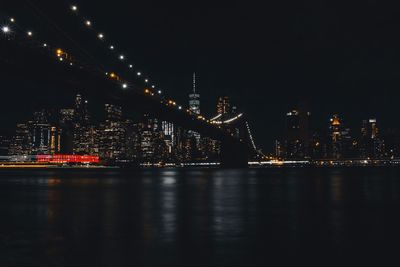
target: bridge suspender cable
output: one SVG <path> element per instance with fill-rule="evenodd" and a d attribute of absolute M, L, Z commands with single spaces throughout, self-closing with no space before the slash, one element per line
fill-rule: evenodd
<path fill-rule="evenodd" d="M 252 135 L 248 122 L 246 120 L 246 126 L 250 139 L 252 146 L 254 150 L 254 151 L 258 151 L 256 146 L 255 143 L 255 142 Z"/>

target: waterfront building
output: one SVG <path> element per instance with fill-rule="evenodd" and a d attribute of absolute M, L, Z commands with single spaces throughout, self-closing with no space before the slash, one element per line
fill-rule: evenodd
<path fill-rule="evenodd" d="M 90 120 L 90 117 L 88 109 L 88 100 L 84 99 L 80 93 L 78 93 L 75 98 L 75 109 L 74 113 L 75 117 L 75 122 L 81 125 L 86 124 L 88 124 Z"/>
<path fill-rule="evenodd" d="M 140 161 L 146 163 L 156 163 L 164 161 L 168 158 L 169 154 L 169 149 L 165 140 L 166 138 L 165 134 L 162 127 L 163 123 L 160 124 L 158 120 L 154 118 L 152 118 L 147 114 L 145 114 L 137 125 L 138 137 L 137 139 L 138 143 L 138 153 Z M 165 127 L 164 131 L 169 131 Z M 165 122 L 163 126 L 166 126 Z"/>
<path fill-rule="evenodd" d="M 105 160 L 115 160 L 120 159 L 125 157 L 125 146 L 126 142 L 125 135 L 125 125 L 122 119 L 122 108 L 119 106 L 111 104 L 105 104 L 105 121 L 100 124 L 100 157 Z"/>
<path fill-rule="evenodd" d="M 374 117 L 370 119 L 362 121 L 361 133 L 360 144 L 360 157 L 365 158 L 381 158 L 385 156 L 384 142 L 379 137 L 379 130 L 377 125 L 377 121 Z"/>
<path fill-rule="evenodd" d="M 228 96 L 222 96 L 224 97 L 219 97 L 217 103 L 217 109 L 216 107 L 217 113 L 218 115 L 229 114 L 231 113 L 230 105 L 230 101 Z"/>
<path fill-rule="evenodd" d="M 51 150 L 50 144 L 51 140 L 51 126 L 48 122 L 46 111 L 42 110 L 34 113 L 34 121 L 28 124 L 31 137 L 31 155 L 50 154 Z"/>
<path fill-rule="evenodd" d="M 199 95 L 196 91 L 196 75 L 197 74 L 193 73 L 193 82 L 192 93 L 189 94 L 189 108 L 192 112 L 193 113 L 198 115 L 201 113 L 200 110 L 200 93 Z"/>
<path fill-rule="evenodd" d="M 197 74 L 193 73 L 193 80 L 192 89 L 192 93 L 189 94 L 189 109 L 193 114 L 200 115 L 200 93 L 199 95 L 196 91 L 196 75 Z M 194 137 L 196 141 L 194 145 L 195 145 L 195 148 L 192 149 L 199 149 L 200 143 L 200 138 L 201 138 L 200 134 L 194 131 L 188 131 L 189 138 L 190 137 Z"/>
<path fill-rule="evenodd" d="M 16 129 L 15 134 L 12 139 L 11 142 L 9 150 L 9 155 L 21 155 L 19 156 L 26 155 L 30 155 L 31 151 L 31 147 L 32 139 L 29 129 L 28 125 L 25 123 L 20 123 L 16 125 Z"/>
<path fill-rule="evenodd" d="M 75 116 L 75 110 L 73 109 L 61 109 L 59 113 L 59 117 L 58 126 L 59 127 L 61 136 L 60 141 L 60 153 L 65 154 L 73 154 L 74 142 L 74 130 L 75 126 L 74 122 Z"/>
<path fill-rule="evenodd" d="M 174 124 L 166 121 L 162 121 L 162 126 L 161 124 L 162 131 L 164 138 L 165 145 L 167 150 L 167 155 L 166 160 L 169 161 L 173 160 L 174 149 L 176 145 L 176 140 L 175 133 Z"/>
<path fill-rule="evenodd" d="M 0 135 L 0 156 L 4 156 L 8 155 L 9 151 L 9 149 L 11 142 L 10 138 L 6 135 Z"/>
<path fill-rule="evenodd" d="M 300 159 L 304 158 L 309 157 L 310 134 L 309 133 L 309 124 L 310 112 L 306 108 L 305 104 L 301 104 L 298 108 L 293 109 L 289 112 L 287 112 L 286 116 L 285 133 L 284 135 L 285 137 L 282 150 L 285 158 L 296 159 Z"/>

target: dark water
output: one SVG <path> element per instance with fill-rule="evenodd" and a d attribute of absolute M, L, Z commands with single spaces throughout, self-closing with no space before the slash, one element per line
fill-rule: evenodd
<path fill-rule="evenodd" d="M 177 169 L 130 171 L 0 171 L 0 266 L 250 266 L 399 266 L 400 228 L 400 168 L 348 168 L 344 169 L 277 169 L 221 170 L 199 169 L 189 170 Z"/>

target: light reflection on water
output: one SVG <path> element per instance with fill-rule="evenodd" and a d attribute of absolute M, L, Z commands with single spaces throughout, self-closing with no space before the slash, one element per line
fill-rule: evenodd
<path fill-rule="evenodd" d="M 353 256 L 373 250 L 376 255 L 386 254 L 391 249 L 386 245 L 400 237 L 398 208 L 399 208 L 400 171 L 396 169 L 350 169 L 251 169 L 247 170 L 171 169 L 132 171 L 20 171 L 0 173 L 0 258 L 6 264 L 23 265 L 29 263 L 53 263 L 60 266 L 83 265 L 97 266 L 101 264 L 107 266 L 204 266 L 219 265 L 246 266 L 245 262 L 252 260 L 252 264 L 261 266 L 276 261 L 288 265 L 294 264 L 293 258 L 300 260 L 311 251 L 315 252 L 313 260 L 307 259 L 308 265 L 317 266 L 321 259 L 335 255 Z M 374 260 L 364 257 L 366 264 Z"/>

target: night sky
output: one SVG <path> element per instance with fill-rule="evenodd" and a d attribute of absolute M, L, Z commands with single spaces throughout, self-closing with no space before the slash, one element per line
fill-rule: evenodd
<path fill-rule="evenodd" d="M 357 132 L 363 118 L 376 117 L 381 128 L 399 128 L 397 105 L 399 100 L 400 76 L 400 20 L 397 8 L 375 1 L 192 1 L 125 1 L 121 0 L 105 1 L 84 0 L 71 3 L 57 0 L 46 4 L 42 1 L 13 1 L 0 11 L 0 15 L 20 17 L 28 24 L 31 16 L 34 30 L 40 32 L 38 15 L 43 14 L 66 34 L 79 44 L 99 62 L 105 65 L 114 64 L 101 43 L 81 29 L 69 9 L 69 4 L 76 4 L 82 13 L 88 16 L 129 57 L 134 65 L 144 72 L 179 103 L 186 104 L 193 72 L 198 76 L 198 91 L 201 95 L 201 109 L 208 116 L 214 115 L 216 100 L 219 95 L 228 95 L 239 109 L 247 114 L 257 143 L 266 151 L 271 150 L 274 139 L 280 137 L 283 129 L 285 114 L 294 105 L 300 101 L 308 102 L 312 115 L 314 128 L 326 128 L 331 114 L 337 113 Z M 75 88 L 65 88 L 60 84 L 55 95 L 53 83 L 25 81 L 22 76 L 5 74 L 5 67 L 2 63 L 0 121 L 2 129 L 11 129 L 17 121 L 27 119 L 33 110 L 40 106 L 63 105 L 71 104 Z M 48 36 L 52 40 L 62 41 L 62 37 Z M 43 28 L 43 32 L 52 32 Z"/>

